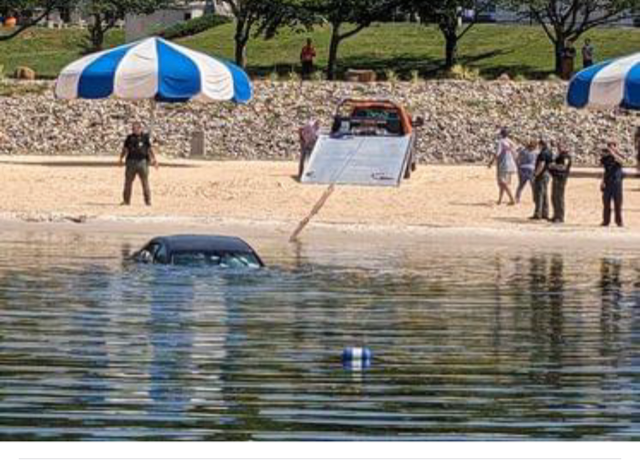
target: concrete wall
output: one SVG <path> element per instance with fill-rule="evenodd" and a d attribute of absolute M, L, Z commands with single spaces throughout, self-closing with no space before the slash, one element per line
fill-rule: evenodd
<path fill-rule="evenodd" d="M 497 7 L 494 14 L 495 21 L 498 23 L 502 23 L 517 22 L 525 24 L 530 23 L 530 20 L 526 17 L 524 17 L 511 10 L 508 10 L 503 8 Z M 612 25 L 625 26 L 634 26 L 634 22 L 633 18 L 626 18 L 610 24 Z"/>
<path fill-rule="evenodd" d="M 128 43 L 154 34 L 176 24 L 195 18 L 199 18 L 205 12 L 199 8 L 186 8 L 178 10 L 160 10 L 150 15 L 128 15 L 124 25 L 125 39 Z"/>
<path fill-rule="evenodd" d="M 125 38 L 126 42 L 134 41 L 154 34 L 171 26 L 190 19 L 201 17 L 204 13 L 204 6 L 194 4 L 193 6 L 180 9 L 161 10 L 149 15 L 128 15 L 125 21 Z"/>

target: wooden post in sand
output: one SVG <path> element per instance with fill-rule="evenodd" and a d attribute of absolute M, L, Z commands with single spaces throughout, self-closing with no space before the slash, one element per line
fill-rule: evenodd
<path fill-rule="evenodd" d="M 295 242 L 299 235 L 308 224 L 311 220 L 320 210 L 333 192 L 335 187 L 335 183 L 332 183 L 325 191 L 320 198 L 316 203 L 308 215 L 303 219 L 300 222 L 290 237 L 289 242 Z"/>

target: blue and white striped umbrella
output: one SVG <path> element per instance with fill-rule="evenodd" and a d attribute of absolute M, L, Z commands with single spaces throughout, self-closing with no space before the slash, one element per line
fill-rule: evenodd
<path fill-rule="evenodd" d="M 252 97 L 252 86 L 247 74 L 240 68 L 234 65 L 159 38 L 154 37 L 87 56 L 69 65 L 61 72 L 56 85 L 56 97 L 63 99 L 100 99 L 112 97 L 129 100 L 150 99 L 167 102 L 179 102 L 192 100 L 205 102 L 232 100 L 239 103 L 247 103 Z"/>
<path fill-rule="evenodd" d="M 591 107 L 621 107 L 631 109 L 640 109 L 640 52 L 632 55 L 600 63 L 583 70 L 575 75 L 569 85 L 567 101 L 570 106 L 578 108 Z"/>

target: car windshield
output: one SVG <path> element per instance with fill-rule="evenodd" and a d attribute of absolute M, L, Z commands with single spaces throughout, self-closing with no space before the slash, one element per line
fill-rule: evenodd
<path fill-rule="evenodd" d="M 255 255 L 251 253 L 225 252 L 179 252 L 172 255 L 172 264 L 182 266 L 211 266 L 221 268 L 258 268 L 261 266 L 259 261 Z"/>
<path fill-rule="evenodd" d="M 404 134 L 399 110 L 385 107 L 365 106 L 352 106 L 347 106 L 335 117 L 332 132 L 335 134 L 347 135 L 345 134 L 372 136 L 400 136 Z"/>

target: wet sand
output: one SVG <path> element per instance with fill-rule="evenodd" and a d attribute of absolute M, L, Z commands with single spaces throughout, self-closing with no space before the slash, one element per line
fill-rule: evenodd
<path fill-rule="evenodd" d="M 313 206 L 326 188 L 326 186 L 302 185 L 295 180 L 296 162 L 208 162 L 167 159 L 158 171 L 152 170 L 153 207 L 143 205 L 140 185 L 136 181 L 133 204 L 128 207 L 120 206 L 124 170 L 114 164 L 115 157 L 28 157 L 2 156 L 0 160 L 0 217 L 6 222 L 60 222 L 75 226 L 123 230 L 129 225 L 152 232 L 161 227 L 175 231 L 188 227 L 225 232 L 241 230 L 245 234 L 269 232 L 275 236 L 287 236 Z M 528 220 L 533 208 L 530 189 L 525 190 L 522 203 L 516 206 L 496 205 L 495 171 L 482 166 L 450 166 L 424 165 L 398 188 L 380 188 L 345 186 L 338 187 L 302 237 L 311 237 L 328 231 L 367 237 L 429 236 L 472 243 L 476 240 L 489 240 L 498 245 L 540 244 L 549 245 L 640 246 L 640 179 L 625 180 L 625 228 L 601 228 L 601 197 L 598 178 L 573 178 L 567 185 L 567 223 L 561 226 Z"/>

